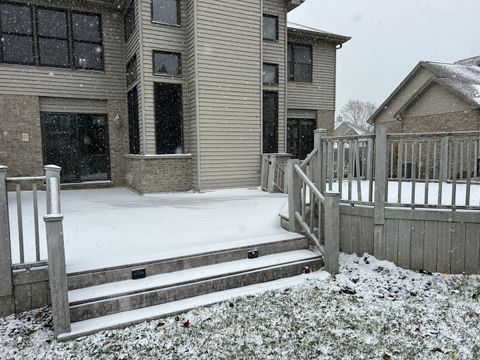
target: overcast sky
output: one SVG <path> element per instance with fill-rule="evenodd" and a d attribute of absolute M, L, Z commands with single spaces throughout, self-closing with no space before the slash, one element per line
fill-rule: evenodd
<path fill-rule="evenodd" d="M 447 62 L 480 55 L 480 0 L 306 0 L 304 4 L 288 14 L 289 20 L 324 30 L 353 37 L 338 53 L 337 66 L 337 112 L 350 99 L 359 99 L 380 105 L 420 60 Z"/>

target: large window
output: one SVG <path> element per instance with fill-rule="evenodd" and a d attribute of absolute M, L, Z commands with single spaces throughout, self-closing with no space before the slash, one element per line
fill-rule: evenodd
<path fill-rule="evenodd" d="M 104 70 L 101 21 L 101 15 L 77 12 L 47 7 L 6 3 L 0 3 L 0 62 L 27 65 L 98 70 Z"/>
<path fill-rule="evenodd" d="M 45 66 L 64 67 L 69 67 L 69 45 L 68 38 L 67 15 L 66 11 L 43 8 L 37 8 L 37 27 L 39 59 L 39 65 Z"/>
<path fill-rule="evenodd" d="M 288 77 L 289 81 L 300 82 L 312 82 L 312 49 L 311 45 L 307 45 L 288 43 Z"/>
<path fill-rule="evenodd" d="M 1 43 L 0 50 L 0 60 L 4 63 L 10 63 L 32 65 L 35 63 L 33 37 L 33 24 L 32 20 L 33 16 L 31 7 L 26 5 L 10 4 L 0 4 L 0 39 Z"/>
<path fill-rule="evenodd" d="M 154 66 L 153 70 L 154 74 L 173 76 L 177 76 L 181 75 L 181 55 L 177 53 L 154 51 L 153 56 L 153 62 Z"/>
<path fill-rule="evenodd" d="M 72 31 L 73 43 L 74 67 L 77 68 L 92 70 L 99 70 L 103 69 L 103 50 L 102 45 L 101 22 L 100 16 L 93 14 L 78 13 L 74 12 L 72 15 Z"/>
<path fill-rule="evenodd" d="M 267 15 L 263 15 L 263 39 L 274 41 L 278 40 L 278 18 L 277 16 Z"/>
<path fill-rule="evenodd" d="M 278 83 L 278 65 L 276 64 L 272 64 L 264 63 L 263 66 L 263 83 L 266 85 L 277 85 Z"/>
<path fill-rule="evenodd" d="M 278 93 L 273 91 L 265 91 L 263 95 L 263 153 L 278 153 Z"/>
<path fill-rule="evenodd" d="M 182 126 L 183 122 L 182 105 L 182 86 L 177 84 L 155 83 L 154 86 L 155 125 L 156 139 L 156 154 L 175 154 L 183 152 L 182 139 Z"/>
<path fill-rule="evenodd" d="M 129 5 L 125 13 L 124 18 L 124 30 L 125 42 L 127 42 L 134 31 L 136 26 L 135 17 L 135 1 L 137 0 L 132 0 Z"/>
<path fill-rule="evenodd" d="M 136 80 L 138 75 L 137 72 L 137 58 L 135 54 L 128 62 L 126 66 L 127 87 L 134 83 Z"/>
<path fill-rule="evenodd" d="M 172 25 L 176 25 L 180 24 L 180 9 L 179 0 L 152 0 L 152 21 L 160 23 Z"/>
<path fill-rule="evenodd" d="M 130 91 L 128 93 L 128 113 L 129 135 L 129 148 L 130 154 L 140 154 L 140 138 L 139 117 L 138 94 L 137 87 L 135 87 Z"/>

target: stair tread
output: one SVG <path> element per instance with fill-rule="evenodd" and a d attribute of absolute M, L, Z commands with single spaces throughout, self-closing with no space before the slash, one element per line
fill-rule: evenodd
<path fill-rule="evenodd" d="M 310 278 L 324 278 L 330 276 L 325 272 L 322 271 L 309 274 L 305 274 L 258 284 L 238 288 L 230 289 L 163 304 L 148 307 L 104 316 L 72 323 L 70 333 L 60 335 L 58 340 L 66 340 L 91 334 L 101 330 L 111 329 L 123 327 L 139 323 L 188 311 L 197 307 L 209 305 L 228 300 L 236 297 L 252 295 L 258 294 L 267 291 L 289 287 L 300 284 Z"/>
<path fill-rule="evenodd" d="M 254 259 L 245 259 L 183 270 L 170 273 L 148 276 L 144 279 L 132 280 L 127 280 L 110 283 L 69 291 L 68 296 L 71 304 L 90 302 L 100 299 L 106 298 L 158 288 L 167 287 L 187 282 L 192 282 L 207 278 L 217 277 L 229 274 L 247 271 L 279 265 L 294 262 L 316 258 L 320 255 L 309 250 L 298 250 L 264 256 Z"/>

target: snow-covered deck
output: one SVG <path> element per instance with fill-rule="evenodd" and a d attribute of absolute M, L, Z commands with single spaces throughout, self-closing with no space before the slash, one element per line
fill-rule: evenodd
<path fill-rule="evenodd" d="M 223 190 L 200 194 L 196 193 L 162 194 L 140 196 L 123 187 L 113 189 L 62 191 L 62 212 L 64 216 L 64 227 L 67 268 L 69 273 L 195 254 L 292 238 L 296 235 L 283 230 L 277 216 L 287 200 L 286 195 L 280 194 L 269 194 L 256 189 Z M 34 241 L 32 196 L 30 192 L 23 192 L 22 197 L 26 261 L 34 261 Z M 18 261 L 18 234 L 14 193 L 10 193 L 9 198 L 11 219 L 12 251 L 14 263 Z M 45 231 L 41 220 L 40 226 L 42 258 L 46 258 Z M 45 209 L 45 193 L 39 193 L 39 210 Z"/>

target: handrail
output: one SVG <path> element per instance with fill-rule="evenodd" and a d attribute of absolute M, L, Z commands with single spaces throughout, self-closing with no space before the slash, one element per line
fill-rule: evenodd
<path fill-rule="evenodd" d="M 304 169 L 306 165 L 308 165 L 315 155 L 317 154 L 318 150 L 316 149 L 314 149 L 299 165 L 301 169 Z"/>
<path fill-rule="evenodd" d="M 311 180 L 310 180 L 302 170 L 299 165 L 294 165 L 294 169 L 295 171 L 304 182 L 319 199 L 322 203 L 325 203 L 325 196 L 321 194 L 321 193 Z"/>
<path fill-rule="evenodd" d="M 417 133 L 391 133 L 387 134 L 387 138 L 393 138 L 391 139 L 402 138 L 425 138 L 438 137 L 459 136 L 457 137 L 466 136 L 480 136 L 480 131 L 460 131 L 456 132 L 439 132 Z"/>
<path fill-rule="evenodd" d="M 35 177 L 7 177 L 6 180 L 8 182 L 12 182 L 14 183 L 32 181 L 30 182 L 42 181 L 46 180 L 46 176 L 37 176 Z"/>
<path fill-rule="evenodd" d="M 364 139 L 375 138 L 376 135 L 373 132 L 372 134 L 354 135 L 334 136 L 325 137 L 321 140 L 329 140 L 327 141 L 336 140 L 347 140 L 360 139 Z"/>

